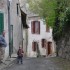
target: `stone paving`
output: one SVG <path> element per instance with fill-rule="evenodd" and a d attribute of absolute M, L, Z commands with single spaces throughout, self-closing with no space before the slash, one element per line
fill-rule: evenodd
<path fill-rule="evenodd" d="M 17 55 L 16 54 L 12 54 L 10 59 L 10 57 L 9 57 L 4 61 L 2 62 L 4 63 L 0 63 L 0 70 L 1 70 L 15 63 L 13 63 L 16 59 Z"/>
<path fill-rule="evenodd" d="M 16 62 L 13 62 L 15 63 L 11 66 L 10 66 L 3 70 L 70 70 L 70 61 L 68 61 L 68 60 L 57 57 L 52 57 L 50 58 L 24 58 L 23 64 L 16 64 Z"/>

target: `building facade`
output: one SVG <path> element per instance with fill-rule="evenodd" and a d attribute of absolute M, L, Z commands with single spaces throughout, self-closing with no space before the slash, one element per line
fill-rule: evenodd
<path fill-rule="evenodd" d="M 10 56 L 11 57 L 13 53 L 16 53 L 19 47 L 20 44 L 22 47 L 23 40 L 22 27 L 21 14 L 21 12 L 19 2 L 18 0 L 0 0 L 0 33 L 1 35 L 4 29 L 5 33 L 5 38 L 7 43 L 7 47 L 5 49 L 5 55 L 4 60 L 8 59 L 6 58 Z"/>
<path fill-rule="evenodd" d="M 27 53 L 28 58 L 29 57 L 33 57 L 46 56 L 53 55 L 55 52 L 54 42 L 52 36 L 52 28 L 50 28 L 46 27 L 46 23 L 45 25 L 44 20 L 40 18 L 41 17 L 34 15 L 30 15 L 32 16 L 28 16 L 28 22 L 27 22 L 29 26 L 28 33 L 28 40 Z"/>
<path fill-rule="evenodd" d="M 21 12 L 19 2 L 18 0 L 12 0 L 10 3 L 10 30 L 11 38 L 10 36 L 11 40 L 11 43 L 10 41 L 11 45 L 11 54 L 13 51 L 13 53 L 17 52 L 18 49 L 21 44 L 22 47 L 22 40 L 23 42 L 22 35 L 22 27 L 21 16 Z"/>
<path fill-rule="evenodd" d="M 9 53 L 9 37 L 8 24 L 8 11 L 7 0 L 0 0 L 0 33 L 1 35 L 4 30 L 5 32 L 5 39 L 7 43 L 7 47 L 5 49 L 5 53 L 4 60 L 8 57 Z"/>
<path fill-rule="evenodd" d="M 28 16 L 27 12 L 26 3 L 27 0 L 19 0 L 20 4 L 21 12 L 22 26 L 22 28 L 23 32 L 22 30 L 23 38 L 23 44 L 24 56 L 27 56 L 27 52 L 28 40 L 28 29 L 29 27 L 27 23 L 27 14 Z"/>
<path fill-rule="evenodd" d="M 23 22 L 24 26 L 23 24 L 23 48 L 25 52 L 28 57 L 33 57 L 44 56 L 53 55 L 51 54 L 55 53 L 54 41 L 53 42 L 52 33 L 52 28 L 48 28 L 44 22 L 43 23 L 43 19 L 42 19 L 37 15 L 33 13 L 29 10 L 29 6 L 28 5 L 27 0 L 19 0 L 20 2 L 20 6 L 22 10 L 22 12 L 23 10 L 26 15 L 27 15 L 26 20 L 26 22 Z M 27 29 L 24 27 L 25 25 L 25 23 L 30 27 Z"/>

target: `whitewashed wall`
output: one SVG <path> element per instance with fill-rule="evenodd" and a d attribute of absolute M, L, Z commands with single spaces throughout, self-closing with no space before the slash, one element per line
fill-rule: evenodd
<path fill-rule="evenodd" d="M 25 57 L 27 54 L 27 34 L 26 36 L 27 29 L 23 28 L 23 49 Z"/>
<path fill-rule="evenodd" d="M 33 41 L 37 41 L 39 46 L 40 54 L 42 55 L 46 55 L 47 50 L 44 48 L 42 48 L 41 41 L 43 39 L 45 39 L 50 42 L 53 42 L 52 35 L 52 29 L 50 27 L 50 32 L 48 32 L 50 33 L 46 32 L 46 26 L 43 21 L 43 20 L 37 17 L 36 18 L 32 17 L 33 18 L 29 18 L 28 21 L 29 28 L 28 31 L 28 50 L 27 48 L 28 57 L 37 57 L 37 53 L 32 51 L 32 43 Z M 40 21 L 40 34 L 32 34 L 31 31 L 31 21 L 35 21 L 36 20 Z M 54 44 L 52 44 L 53 50 L 54 53 Z"/>
<path fill-rule="evenodd" d="M 17 6 L 18 0 L 12 0 L 10 9 L 11 21 L 11 25 L 13 25 L 13 48 L 14 46 L 13 50 L 14 48 L 14 52 L 16 52 L 20 44 L 22 44 L 22 32 L 21 25 L 21 21 L 20 8 L 19 10 L 19 14 L 17 16 Z"/>
<path fill-rule="evenodd" d="M 37 41 L 38 43 L 41 55 L 45 55 L 46 53 L 46 49 L 42 48 L 41 43 L 41 39 L 45 39 L 45 35 L 44 37 L 46 31 L 45 24 L 42 23 L 44 22 L 40 19 L 38 19 L 39 22 L 40 20 L 40 35 L 38 34 L 34 34 L 34 36 L 31 32 L 31 21 L 33 21 L 37 19 L 31 18 L 28 22 L 30 29 L 29 27 L 28 34 L 28 56 L 33 57 L 31 56 L 36 57 L 37 53 L 32 51 L 32 43 L 33 41 Z"/>

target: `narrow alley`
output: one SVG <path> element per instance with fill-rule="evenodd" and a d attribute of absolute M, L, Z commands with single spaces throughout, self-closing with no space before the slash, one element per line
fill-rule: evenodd
<path fill-rule="evenodd" d="M 13 63 L 10 67 L 9 65 L 6 69 L 3 70 L 70 70 L 70 61 L 68 61 L 64 59 L 57 57 L 52 57 L 50 58 L 24 58 L 23 64 L 16 64 L 16 60 L 14 63 L 14 65 Z"/>
<path fill-rule="evenodd" d="M 0 0 L 0 70 L 70 70 L 70 0 Z M 21 62 L 20 64 L 19 62 L 20 60 Z M 22 60 L 23 58 L 23 62 Z M 17 60 L 18 58 L 18 61 Z"/>

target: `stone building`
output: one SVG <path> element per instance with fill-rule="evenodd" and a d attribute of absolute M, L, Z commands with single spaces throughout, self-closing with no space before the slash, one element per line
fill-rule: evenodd
<path fill-rule="evenodd" d="M 21 46 L 22 44 L 22 30 L 21 25 L 22 27 L 21 22 L 21 12 L 19 4 L 19 1 L 17 0 L 12 0 L 10 3 L 10 27 L 11 33 L 10 31 L 11 36 L 10 39 L 11 37 L 11 42 L 10 43 L 12 44 L 11 49 L 11 54 L 13 52 L 17 52 L 17 50 L 20 44 Z"/>
<path fill-rule="evenodd" d="M 27 23 L 27 14 L 28 16 L 27 11 L 26 4 L 26 0 L 19 0 L 20 4 L 21 12 L 21 17 L 22 23 L 22 27 L 23 39 L 23 48 L 25 56 L 27 56 L 27 52 L 28 40 L 28 29 L 29 27 Z"/>
<path fill-rule="evenodd" d="M 44 22 L 44 20 L 42 19 L 37 15 L 31 13 L 31 14 L 28 15 L 28 21 L 27 22 L 29 26 L 28 33 L 28 44 L 27 53 L 28 57 L 34 57 L 43 56 L 47 56 L 51 55 L 52 56 L 55 52 L 54 42 L 52 36 L 52 28 L 48 28 Z"/>
<path fill-rule="evenodd" d="M 6 59 L 9 55 L 11 57 L 12 54 L 17 52 L 17 50 L 19 47 L 19 45 L 23 46 L 23 35 L 22 31 L 23 33 L 22 28 L 22 16 L 21 15 L 23 14 L 20 14 L 25 12 L 21 11 L 19 0 L 0 0 L 0 35 L 4 29 L 5 31 L 5 37 L 7 44 L 7 46 L 5 50 L 5 58 L 3 59 Z"/>
<path fill-rule="evenodd" d="M 8 28 L 9 30 L 8 25 L 8 7 L 7 0 L 0 0 L 0 35 L 3 31 L 4 29 L 5 31 L 5 38 L 7 43 L 7 47 L 5 49 L 5 56 L 4 60 L 8 57 L 9 53 L 9 32 Z"/>
<path fill-rule="evenodd" d="M 24 47 L 23 45 L 24 50 L 27 50 L 25 51 L 28 57 L 37 57 L 37 54 L 40 55 L 44 56 L 49 55 L 55 53 L 54 40 L 53 42 L 52 33 L 52 29 L 47 27 L 46 28 L 46 24 L 44 24 L 43 19 L 41 19 L 38 15 L 34 14 L 33 13 L 29 11 L 29 6 L 28 8 L 27 0 L 22 1 L 24 0 L 19 0 L 20 2 L 21 9 L 26 13 L 27 17 L 26 18 L 26 22 L 29 27 L 27 31 L 27 29 L 25 30 L 24 28 L 23 33 L 23 39 L 24 37 L 23 43 Z M 25 34 L 26 32 L 27 34 L 28 35 Z M 36 25 L 35 23 L 36 21 Z"/>

